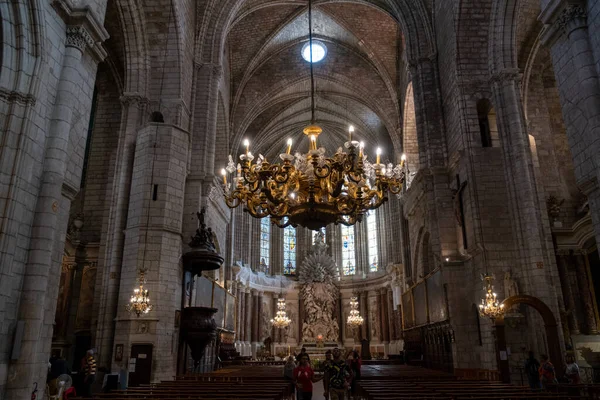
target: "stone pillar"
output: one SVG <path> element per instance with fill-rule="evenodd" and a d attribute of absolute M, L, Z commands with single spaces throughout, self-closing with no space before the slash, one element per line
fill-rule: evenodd
<path fill-rule="evenodd" d="M 281 341 L 281 334 L 280 329 L 279 329 L 272 325 L 272 329 L 273 343 L 280 343 Z M 273 308 L 273 319 L 278 311 L 277 306 L 278 300 L 278 296 L 275 294 L 273 294 L 273 300 L 272 298 Z"/>
<path fill-rule="evenodd" d="M 557 253 L 557 264 L 562 290 L 565 308 L 568 313 L 568 323 L 570 332 L 572 335 L 576 335 L 580 333 L 579 326 L 575 309 L 575 302 L 569 277 L 568 268 L 568 250 L 565 254 L 561 253 Z"/>
<path fill-rule="evenodd" d="M 362 339 L 371 340 L 370 335 L 369 325 L 370 321 L 369 322 L 368 303 L 368 291 L 364 291 L 359 293 L 359 303 L 360 313 L 363 318 L 363 323 L 361 327 L 361 333 Z"/>
<path fill-rule="evenodd" d="M 585 254 L 578 254 L 574 256 L 577 270 L 577 274 L 579 291 L 579 296 L 580 296 L 584 306 L 584 316 L 588 332 L 585 333 L 592 335 L 598 333 L 595 315 L 595 310 L 588 277 L 588 270 L 585 258 Z"/>
<path fill-rule="evenodd" d="M 254 289 L 251 289 L 252 306 L 250 308 L 250 313 L 249 311 L 250 319 L 250 338 L 252 357 L 254 359 L 256 359 L 256 353 L 258 345 L 258 291 Z"/>
<path fill-rule="evenodd" d="M 195 65 L 194 74 L 195 85 L 193 102 L 195 107 L 193 114 L 193 122 L 194 132 L 191 139 L 191 152 L 192 156 L 186 181 L 183 217 L 183 238 L 192 237 L 197 227 L 196 213 L 205 205 L 209 204 L 209 197 L 214 188 L 221 186 L 221 180 L 214 175 L 216 142 L 225 139 L 217 137 L 218 90 L 223 74 L 222 66 L 209 63 L 199 63 Z M 225 226 L 223 222 L 223 216 L 217 211 L 208 206 L 206 223 L 214 229 Z M 218 270 L 210 272 L 210 276 L 222 281 Z M 231 217 L 231 213 L 227 212 L 225 220 Z M 225 251 L 226 242 L 221 245 Z M 218 202 L 224 201 L 219 197 Z"/>
<path fill-rule="evenodd" d="M 261 345 L 264 339 L 262 336 L 263 328 L 263 320 L 262 316 L 263 312 L 263 304 L 264 292 L 260 291 L 259 293 L 258 291 L 257 302 L 258 300 L 257 307 L 257 342 Z"/>
<path fill-rule="evenodd" d="M 564 59 L 568 59 L 572 64 L 572 75 L 567 79 L 561 79 L 560 70 L 556 71 L 561 93 L 561 102 L 578 185 L 588 198 L 597 243 L 600 243 L 600 188 L 598 182 L 600 178 L 600 143 L 597 139 L 600 135 L 600 81 L 594 55 L 594 48 L 588 27 L 588 16 L 585 3 L 592 4 L 589 0 L 583 4 L 567 1 L 555 1 L 550 3 L 540 16 L 541 21 L 549 26 L 542 40 L 543 45 L 552 45 L 552 52 L 555 65 L 565 65 Z M 564 98 L 563 92 L 567 92 L 570 98 Z M 564 8 L 557 13 L 559 7 Z"/>
<path fill-rule="evenodd" d="M 123 253 L 128 206 L 130 197 L 134 153 L 136 140 L 142 116 L 145 115 L 148 100 L 138 95 L 132 94 L 124 94 L 120 99 L 122 108 L 121 117 L 120 136 L 115 157 L 116 163 L 107 198 L 117 199 L 110 203 L 111 210 L 110 215 L 105 218 L 106 233 L 101 236 L 98 263 L 99 267 L 96 282 L 94 310 L 97 310 L 97 322 L 93 330 L 93 334 L 98 352 L 97 365 L 106 365 L 111 362 L 115 326 L 114 321 L 117 315 L 118 294 L 123 263 Z"/>
<path fill-rule="evenodd" d="M 247 288 L 245 294 L 245 303 L 244 334 L 244 341 L 248 349 L 251 341 L 251 336 L 252 304 L 252 297 L 250 288 Z"/>
<path fill-rule="evenodd" d="M 394 319 L 393 296 L 393 292 L 391 288 L 387 288 L 386 297 L 387 295 L 387 314 L 388 328 L 389 340 L 392 341 L 396 340 L 395 324 Z"/>
<path fill-rule="evenodd" d="M 415 114 L 418 136 L 420 169 L 426 174 L 426 193 L 422 201 L 426 201 L 429 218 L 430 243 L 433 254 L 440 254 L 444 257 L 458 253 L 455 227 L 452 194 L 447 170 L 448 158 L 445 135 L 445 127 L 443 115 L 442 97 L 439 84 L 439 72 L 437 56 L 433 53 L 432 56 L 409 60 L 410 73 L 413 79 Z"/>
<path fill-rule="evenodd" d="M 76 26 L 66 26 L 66 41 L 58 83 L 51 116 L 48 126 L 45 156 L 31 233 L 31 240 L 23 277 L 18 312 L 18 320 L 24 322 L 24 330 L 21 340 L 19 360 L 11 361 L 0 382 L 4 383 L 4 377 L 8 375 L 5 394 L 7 399 L 30 398 L 33 382 L 40 382 L 38 397 L 44 397 L 44 384 L 47 372 L 47 362 L 50 352 L 63 252 L 71 202 L 79 189 L 82 164 L 76 160 L 83 159 L 83 149 L 78 150 L 87 132 L 89 113 L 92 101 L 90 88 L 95 78 L 97 64 L 103 57 L 95 54 L 91 63 L 82 59 L 86 49 L 94 50 L 97 42 L 102 42 L 108 37 L 104 30 L 86 29 L 81 23 L 87 24 L 91 17 L 88 10 L 78 10 L 81 14 Z M 74 116 L 79 110 L 83 111 L 82 121 L 74 121 Z M 76 149 L 74 153 L 68 151 L 70 144 Z"/>
<path fill-rule="evenodd" d="M 559 317 L 557 295 L 552 278 L 555 271 L 555 259 L 549 256 L 548 246 L 552 246 L 548 223 L 544 221 L 539 205 L 540 200 L 534 174 L 532 156 L 529 143 L 520 90 L 520 76 L 518 70 L 504 70 L 495 75 L 492 79 L 493 90 L 502 145 L 505 180 L 507 184 L 511 224 L 514 232 L 514 242 L 517 249 L 514 270 L 517 279 L 523 284 L 522 292 L 538 297 L 547 304 L 557 318 Z"/>
<path fill-rule="evenodd" d="M 389 328 L 388 309 L 387 288 L 381 288 L 379 291 L 379 304 L 381 320 L 380 324 L 381 328 L 381 340 L 384 345 L 384 357 L 387 358 L 389 353 L 389 345 L 390 341 Z"/>

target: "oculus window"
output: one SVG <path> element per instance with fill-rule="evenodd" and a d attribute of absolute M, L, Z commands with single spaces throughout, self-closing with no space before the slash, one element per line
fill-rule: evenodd
<path fill-rule="evenodd" d="M 325 44 L 317 40 L 312 40 L 312 63 L 316 63 L 322 61 L 326 57 L 327 51 Z M 310 42 L 307 42 L 302 49 L 302 56 L 305 61 L 311 62 L 311 49 Z"/>

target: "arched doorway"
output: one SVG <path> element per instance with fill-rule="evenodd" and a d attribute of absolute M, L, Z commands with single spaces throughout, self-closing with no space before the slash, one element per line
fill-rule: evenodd
<path fill-rule="evenodd" d="M 507 310 L 511 309 L 513 305 L 520 304 L 525 304 L 530 306 L 539 312 L 543 320 L 548 344 L 548 354 L 551 361 L 554 364 L 556 371 L 564 371 L 564 364 L 560 344 L 558 332 L 558 325 L 555 317 L 549 307 L 542 301 L 536 297 L 525 295 L 516 295 L 508 298 L 503 301 L 504 309 Z M 505 325 L 504 317 L 503 315 L 495 319 L 496 335 L 497 357 L 498 368 L 503 382 L 510 383 L 510 373 L 506 342 Z"/>

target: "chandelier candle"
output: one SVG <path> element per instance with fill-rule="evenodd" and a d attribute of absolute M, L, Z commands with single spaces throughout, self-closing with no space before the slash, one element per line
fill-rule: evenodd
<path fill-rule="evenodd" d="M 291 154 L 292 140 L 291 138 L 287 140 L 287 150 L 286 154 L 289 155 Z"/>

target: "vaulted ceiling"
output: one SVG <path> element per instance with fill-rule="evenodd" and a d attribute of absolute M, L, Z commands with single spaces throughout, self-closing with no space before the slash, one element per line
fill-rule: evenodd
<path fill-rule="evenodd" d="M 400 151 L 400 110 L 398 98 L 399 60 L 402 56 L 403 41 L 398 23 L 382 9 L 372 3 L 348 2 L 317 2 L 313 7 L 313 37 L 325 43 L 328 52 L 325 60 L 314 64 L 316 88 L 316 121 L 325 130 L 319 139 L 319 144 L 334 152 L 348 138 L 348 127 L 351 123 L 356 129 L 355 137 L 365 142 L 370 152 L 374 153 L 376 147 L 381 145 L 390 161 L 394 158 L 394 144 Z M 230 121 L 233 149 L 237 151 L 242 138 L 250 138 L 253 149 L 271 158 L 284 150 L 287 139 L 291 137 L 295 141 L 294 148 L 305 152 L 309 143 L 302 133 L 302 128 L 310 123 L 310 65 L 301 56 L 302 47 L 308 40 L 308 6 L 306 0 L 275 1 L 271 0 L 249 0 L 235 18 L 227 38 L 230 92 Z"/>

